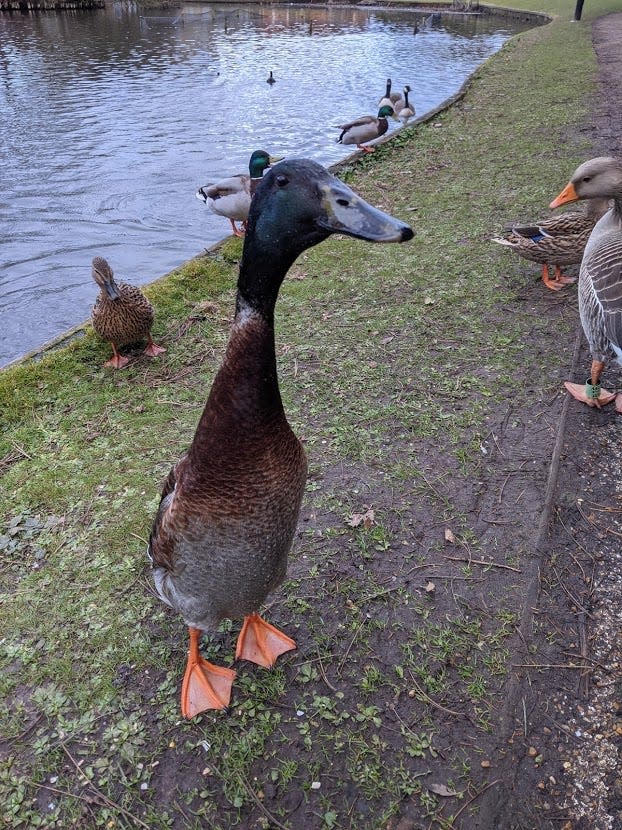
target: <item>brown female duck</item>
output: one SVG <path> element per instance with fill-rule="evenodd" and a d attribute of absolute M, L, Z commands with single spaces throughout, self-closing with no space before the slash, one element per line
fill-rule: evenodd
<path fill-rule="evenodd" d="M 265 174 L 252 202 L 239 273 L 235 315 L 223 362 L 217 374 L 189 450 L 171 471 L 165 484 L 149 542 L 154 581 L 160 597 L 182 615 L 189 628 L 190 648 L 182 690 L 182 714 L 189 718 L 206 709 L 227 707 L 235 671 L 210 664 L 199 655 L 200 631 L 214 629 L 223 618 L 244 618 L 235 657 L 270 667 L 282 652 L 295 648 L 294 641 L 261 618 L 257 612 L 264 600 L 283 580 L 306 480 L 306 461 L 303 448 L 287 422 L 279 390 L 275 350 L 274 311 L 279 288 L 290 266 L 300 253 L 336 232 L 376 242 L 400 242 L 413 237 L 410 227 L 370 206 L 314 161 L 300 159 L 282 162 Z"/>
<path fill-rule="evenodd" d="M 586 243 L 597 221 L 608 210 L 609 200 L 605 198 L 595 198 L 588 201 L 586 211 L 570 211 L 546 218 L 529 225 L 513 225 L 509 227 L 503 237 L 495 238 L 491 241 L 511 248 L 522 257 L 531 261 L 542 264 L 542 279 L 546 287 L 552 290 L 561 290 L 566 284 L 576 282 L 562 273 L 561 266 L 580 264 Z M 554 277 L 549 276 L 549 265 L 554 266 Z"/>
<path fill-rule="evenodd" d="M 92 313 L 92 322 L 95 332 L 103 339 L 110 342 L 114 356 L 103 365 L 120 369 L 130 362 L 128 358 L 119 354 L 118 347 L 143 340 L 147 340 L 148 344 L 144 351 L 145 355 L 156 356 L 166 350 L 155 344 L 150 333 L 154 318 L 154 311 L 150 302 L 138 287 L 114 280 L 113 272 L 105 258 L 97 256 L 92 260 L 92 276 L 100 288 Z"/>
<path fill-rule="evenodd" d="M 593 407 L 599 408 L 617 396 L 600 387 L 600 379 L 607 359 L 615 358 L 622 366 L 622 160 L 609 157 L 597 157 L 579 166 L 565 188 L 551 204 L 552 208 L 577 200 L 601 197 L 613 200 L 613 205 L 596 224 L 586 245 L 580 269 L 578 290 L 580 318 L 592 355 L 591 375 L 584 385 L 566 382 L 565 386 L 575 398 Z M 622 397 L 618 395 L 615 406 L 622 412 Z"/>

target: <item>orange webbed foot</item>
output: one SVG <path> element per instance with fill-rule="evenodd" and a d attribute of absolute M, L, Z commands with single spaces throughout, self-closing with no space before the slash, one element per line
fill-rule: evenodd
<path fill-rule="evenodd" d="M 560 266 L 554 266 L 554 277 L 555 281 L 559 283 L 563 286 L 574 283 L 576 282 L 576 278 L 566 276 L 561 270 Z"/>
<path fill-rule="evenodd" d="M 577 384 L 565 381 L 564 386 L 575 399 L 591 407 L 594 407 L 599 409 L 616 399 L 616 394 L 605 389 L 601 388 L 598 398 L 589 397 L 586 391 L 585 384 Z M 616 407 L 617 409 L 617 400 Z"/>
<path fill-rule="evenodd" d="M 237 237 L 241 238 L 245 236 L 245 227 L 246 227 L 244 222 L 242 223 L 242 227 L 240 230 L 232 218 L 230 221 L 232 228 L 233 235 Z"/>
<path fill-rule="evenodd" d="M 147 346 L 144 350 L 144 354 L 148 356 L 154 357 L 162 353 L 166 352 L 166 349 L 156 344 L 151 340 Z"/>
<path fill-rule="evenodd" d="M 129 358 L 128 358 L 117 353 L 115 353 L 112 358 L 104 363 L 104 367 L 109 367 L 117 369 L 120 369 L 126 366 L 129 362 Z"/>
<path fill-rule="evenodd" d="M 182 684 L 181 701 L 181 708 L 184 718 L 192 718 L 204 711 L 211 709 L 226 709 L 229 705 L 232 685 L 236 675 L 235 671 L 227 668 L 213 665 L 200 656 L 199 649 L 200 630 L 190 628 L 190 645 L 186 670 Z"/>
<path fill-rule="evenodd" d="M 267 668 L 274 664 L 279 655 L 296 648 L 296 642 L 273 626 L 262 619 L 258 614 L 254 613 L 246 617 L 237 642 L 236 651 L 236 659 L 245 659 Z"/>
<path fill-rule="evenodd" d="M 564 284 L 556 279 L 549 276 L 548 270 L 545 265 L 543 269 L 542 278 L 544 285 L 551 290 L 557 291 L 561 290 L 564 286 Z"/>

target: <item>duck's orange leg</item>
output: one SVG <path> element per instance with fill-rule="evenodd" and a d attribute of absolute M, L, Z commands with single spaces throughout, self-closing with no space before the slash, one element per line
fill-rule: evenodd
<path fill-rule="evenodd" d="M 545 286 L 551 290 L 558 291 L 563 288 L 563 283 L 558 282 L 556 278 L 551 278 L 549 274 L 548 266 L 544 263 L 542 271 L 542 280 Z"/>
<path fill-rule="evenodd" d="M 190 719 L 203 711 L 210 709 L 225 709 L 229 704 L 232 685 L 237 673 L 230 669 L 213 665 L 201 657 L 199 650 L 200 630 L 195 628 L 189 628 L 190 641 L 187 665 L 182 685 L 181 700 L 181 707 L 183 716 Z"/>
<path fill-rule="evenodd" d="M 357 145 L 357 148 L 362 151 L 366 153 L 370 153 L 375 152 L 375 148 L 370 146 L 361 145 Z"/>
<path fill-rule="evenodd" d="M 268 668 L 274 664 L 279 655 L 296 648 L 296 642 L 273 626 L 265 621 L 258 614 L 254 613 L 245 617 L 242 629 L 239 635 L 236 648 L 236 659 L 245 659 Z"/>
<path fill-rule="evenodd" d="M 165 348 L 155 344 L 150 334 L 149 333 L 148 344 L 144 351 L 144 354 L 150 356 L 156 356 L 167 351 Z"/>
<path fill-rule="evenodd" d="M 570 277 L 564 275 L 559 265 L 554 265 L 554 278 L 556 282 L 561 284 L 562 286 L 576 282 L 576 278 Z"/>
<path fill-rule="evenodd" d="M 590 379 L 584 385 L 567 382 L 564 384 L 566 388 L 574 398 L 586 404 L 591 407 L 600 408 L 614 400 L 616 398 L 616 394 L 600 387 L 600 378 L 604 368 L 604 362 L 593 360 L 592 363 Z"/>
<path fill-rule="evenodd" d="M 235 223 L 233 219 L 230 218 L 230 223 L 231 223 L 234 236 L 239 237 L 244 237 L 245 233 L 244 234 L 244 230 L 240 230 Z"/>
<path fill-rule="evenodd" d="M 116 369 L 121 369 L 129 363 L 129 359 L 119 353 L 116 347 L 115 343 L 111 342 L 111 346 L 113 351 L 113 357 L 109 360 L 104 363 L 104 367 L 112 367 Z"/>

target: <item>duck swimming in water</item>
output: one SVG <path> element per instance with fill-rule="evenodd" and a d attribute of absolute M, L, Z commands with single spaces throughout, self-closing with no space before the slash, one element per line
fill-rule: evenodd
<path fill-rule="evenodd" d="M 207 708 L 222 709 L 228 705 L 235 671 L 208 663 L 199 653 L 200 632 L 212 630 L 225 618 L 245 619 L 237 642 L 236 657 L 270 667 L 281 654 L 296 647 L 295 642 L 259 616 L 258 610 L 268 595 L 283 581 L 305 485 L 307 465 L 304 450 L 287 422 L 279 390 L 275 349 L 274 312 L 280 286 L 291 265 L 302 252 L 336 233 L 374 242 L 401 242 L 413 238 L 410 226 L 374 208 L 317 163 L 302 158 L 281 162 L 264 175 L 252 202 L 239 272 L 235 314 L 224 359 L 216 376 L 189 450 L 171 471 L 165 483 L 149 542 L 153 576 L 159 596 L 182 616 L 189 628 L 190 648 L 182 690 L 182 714 L 189 719 Z"/>

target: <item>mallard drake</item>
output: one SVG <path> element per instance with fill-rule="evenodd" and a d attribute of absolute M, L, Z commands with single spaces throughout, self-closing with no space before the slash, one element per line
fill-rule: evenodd
<path fill-rule="evenodd" d="M 558 291 L 576 280 L 562 274 L 561 266 L 580 264 L 587 241 L 597 221 L 608 210 L 609 200 L 605 198 L 595 198 L 588 201 L 586 211 L 570 211 L 546 218 L 529 225 L 513 225 L 508 227 L 503 237 L 495 237 L 491 241 L 511 248 L 523 258 L 542 264 L 542 279 L 547 288 Z M 549 268 L 552 264 L 554 268 L 554 276 L 550 277 Z"/>
<path fill-rule="evenodd" d="M 384 96 L 379 100 L 378 105 L 379 109 L 386 106 L 390 107 L 393 113 L 395 112 L 394 104 L 400 97 L 399 93 L 391 92 L 392 84 L 391 78 L 388 78 L 386 82 L 386 87 Z"/>
<path fill-rule="evenodd" d="M 272 156 L 264 150 L 257 150 L 252 153 L 249 162 L 249 174 L 237 174 L 198 189 L 195 196 L 205 203 L 214 213 L 227 217 L 231 224 L 234 235 L 238 237 L 244 236 L 248 214 L 253 193 L 264 172 L 270 165 L 279 161 L 281 157 Z M 236 221 L 240 221 L 243 226 L 241 230 L 236 226 Z"/>
<path fill-rule="evenodd" d="M 415 116 L 415 110 L 414 106 L 410 104 L 408 95 L 411 90 L 410 85 L 405 85 L 403 92 L 403 97 L 400 97 L 394 106 L 395 117 L 400 120 L 404 126 L 407 123 L 409 119 Z"/>
<path fill-rule="evenodd" d="M 589 237 L 581 263 L 578 289 L 580 320 L 592 354 L 591 374 L 584 385 L 566 382 L 565 386 L 575 398 L 593 407 L 599 408 L 614 399 L 616 394 L 600 388 L 600 379 L 607 359 L 614 358 L 622 366 L 622 160 L 609 157 L 597 157 L 579 166 L 567 185 L 551 204 L 551 209 L 578 200 L 597 198 L 613 199 L 613 205 L 597 222 Z M 622 397 L 617 395 L 616 408 L 622 413 Z"/>
<path fill-rule="evenodd" d="M 355 144 L 359 150 L 366 152 L 374 152 L 374 147 L 364 146 L 364 143 L 371 141 L 380 137 L 386 133 L 388 129 L 388 123 L 387 118 L 393 114 L 393 109 L 388 105 L 384 105 L 379 110 L 377 117 L 367 115 L 347 124 L 336 126 L 342 131 L 336 142 L 346 145 Z"/>
<path fill-rule="evenodd" d="M 215 628 L 223 618 L 245 618 L 236 647 L 236 659 L 244 659 L 270 667 L 279 655 L 296 647 L 294 641 L 261 618 L 257 612 L 264 600 L 283 580 L 304 489 L 307 469 L 304 450 L 286 420 L 279 390 L 275 349 L 274 310 L 280 285 L 293 262 L 303 251 L 336 233 L 376 242 L 398 242 L 410 239 L 414 233 L 406 224 L 377 210 L 314 161 L 302 159 L 281 162 L 265 174 L 252 202 L 239 272 L 235 314 L 224 359 L 214 381 L 189 450 L 168 474 L 148 545 L 154 580 L 160 598 L 181 614 L 189 628 L 190 648 L 182 690 L 182 713 L 189 718 L 208 708 L 227 707 L 235 671 L 208 663 L 199 654 L 200 632 Z"/>
<path fill-rule="evenodd" d="M 92 322 L 95 332 L 103 339 L 111 343 L 114 356 L 103 365 L 121 369 L 129 362 L 128 358 L 119 354 L 118 347 L 143 340 L 147 340 L 148 344 L 144 351 L 145 355 L 156 356 L 166 350 L 155 344 L 150 333 L 154 318 L 153 306 L 138 287 L 122 282 L 116 283 L 111 267 L 103 257 L 95 256 L 92 262 L 92 275 L 100 290 L 92 310 Z"/>

